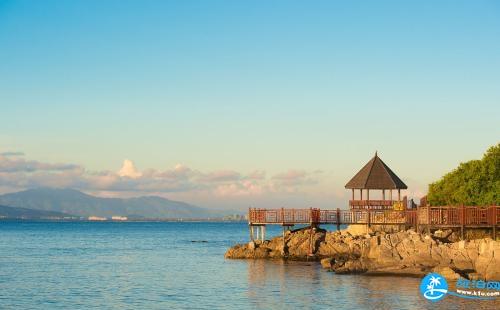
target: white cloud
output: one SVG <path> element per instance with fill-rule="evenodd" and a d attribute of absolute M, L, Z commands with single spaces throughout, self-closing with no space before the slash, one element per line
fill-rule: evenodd
<path fill-rule="evenodd" d="M 138 171 L 134 164 L 131 160 L 125 159 L 123 163 L 122 168 L 118 171 L 118 175 L 121 177 L 126 177 L 134 179 L 138 178 L 142 176 L 142 173 Z"/>
<path fill-rule="evenodd" d="M 80 169 L 81 167 L 77 165 L 71 164 L 67 164 L 57 163 L 53 164 L 45 163 L 33 160 L 27 160 L 23 158 L 20 152 L 6 152 L 1 154 L 0 155 L 0 172 L 8 172 L 12 173 L 19 172 L 25 172 L 48 171 L 59 171 Z"/>
<path fill-rule="evenodd" d="M 126 197 L 149 194 L 161 195 L 166 194 L 181 197 L 202 197 L 216 203 L 223 200 L 227 201 L 240 198 L 253 200 L 283 194 L 287 195 L 307 192 L 319 182 L 318 173 L 299 170 L 291 170 L 266 178 L 266 171 L 254 171 L 247 174 L 232 170 L 219 170 L 203 172 L 191 168 L 182 164 L 177 164 L 172 168 L 164 170 L 151 169 L 139 170 L 132 160 L 126 159 L 118 171 L 88 171 L 84 167 L 72 164 L 48 163 L 25 159 L 19 155 L 12 155 L 8 156 L 0 154 L 0 189 L 8 189 L 12 191 L 36 187 L 67 187 L 85 191 L 96 194 L 103 193 L 107 196 Z"/>
<path fill-rule="evenodd" d="M 205 174 L 200 177 L 200 180 L 204 182 L 219 182 L 236 181 L 241 179 L 241 174 L 235 171 L 225 170 L 218 170 L 220 171 L 216 171 Z"/>

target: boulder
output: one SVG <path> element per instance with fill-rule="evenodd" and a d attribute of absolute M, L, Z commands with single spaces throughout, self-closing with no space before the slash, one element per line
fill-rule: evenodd
<path fill-rule="evenodd" d="M 331 269 L 332 265 L 332 262 L 334 262 L 334 259 L 332 258 L 325 258 L 320 261 L 323 268 L 327 269 Z"/>
<path fill-rule="evenodd" d="M 353 260 L 349 260 L 343 263 L 337 264 L 336 262 L 332 267 L 332 269 L 335 273 L 340 274 L 358 274 L 366 272 L 368 270 L 364 263 L 360 260 L 359 259 L 355 259 Z"/>
<path fill-rule="evenodd" d="M 454 271 L 454 270 L 447 266 L 437 266 L 432 269 L 432 272 L 438 273 L 439 274 L 446 278 L 448 280 L 458 280 L 460 277 L 460 275 Z"/>
<path fill-rule="evenodd" d="M 437 231 L 430 235 L 420 234 L 412 230 L 389 233 L 378 232 L 369 234 L 353 234 L 351 230 L 331 232 L 307 227 L 287 233 L 285 237 L 285 246 L 283 246 L 283 237 L 277 237 L 265 242 L 252 242 L 241 245 L 235 245 L 226 252 L 225 257 L 235 259 L 284 259 L 299 260 L 312 259 L 308 255 L 311 248 L 315 259 L 321 259 L 321 265 L 326 269 L 341 273 L 395 274 L 420 276 L 431 271 L 437 272 L 449 279 L 456 279 L 459 274 L 470 279 L 496 280 L 500 279 L 500 242 L 487 238 L 467 241 L 449 242 L 449 238 L 454 234 L 449 231 Z"/>
<path fill-rule="evenodd" d="M 442 242 L 446 242 L 447 243 L 452 242 L 448 239 L 452 236 L 453 232 L 451 229 L 446 229 L 448 230 L 437 230 L 433 233 L 433 237 L 438 240 Z"/>

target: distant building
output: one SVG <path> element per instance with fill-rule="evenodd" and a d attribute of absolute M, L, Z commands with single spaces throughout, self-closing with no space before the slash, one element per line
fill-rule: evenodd
<path fill-rule="evenodd" d="M 89 216 L 88 219 L 90 221 L 105 221 L 108 219 L 104 217 L 93 216 Z"/>
<path fill-rule="evenodd" d="M 126 221 L 129 219 L 125 216 L 112 216 L 112 218 L 110 218 L 114 221 Z"/>

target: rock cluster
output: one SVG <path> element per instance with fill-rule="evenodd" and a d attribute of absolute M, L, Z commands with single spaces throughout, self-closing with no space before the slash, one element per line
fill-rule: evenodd
<path fill-rule="evenodd" d="M 355 236 L 347 231 L 326 232 L 326 230 L 305 228 L 287 233 L 283 243 L 283 237 L 278 237 L 262 242 L 251 242 L 247 244 L 237 245 L 228 250 L 225 257 L 235 259 L 273 259 L 280 258 L 296 260 L 312 259 L 321 261 L 322 266 L 337 273 L 393 274 L 413 276 L 421 276 L 431 271 L 437 272 L 450 279 L 456 278 L 460 276 L 473 279 L 496 280 L 500 279 L 500 242 L 487 238 L 465 241 L 452 242 L 455 237 L 451 231 L 438 231 L 431 235 L 426 235 L 410 230 L 393 233 L 373 233 Z"/>

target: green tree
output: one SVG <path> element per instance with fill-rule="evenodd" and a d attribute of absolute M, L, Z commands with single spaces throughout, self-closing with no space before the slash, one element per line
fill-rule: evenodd
<path fill-rule="evenodd" d="M 497 205 L 500 201 L 500 143 L 495 146 L 489 148 L 481 160 L 472 160 L 468 162 L 459 164 L 459 167 L 443 176 L 440 180 L 429 185 L 428 195 L 427 196 L 428 202 L 432 205 Z"/>

